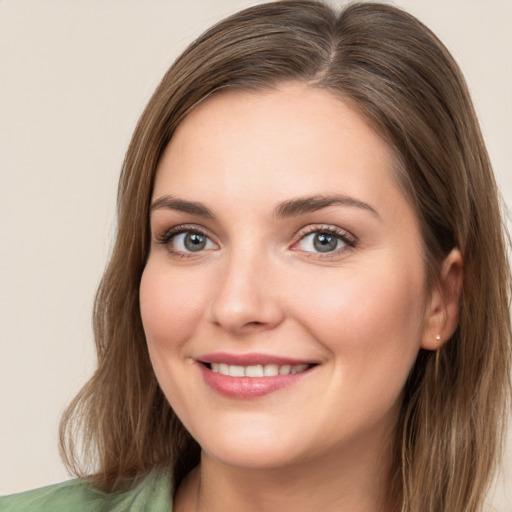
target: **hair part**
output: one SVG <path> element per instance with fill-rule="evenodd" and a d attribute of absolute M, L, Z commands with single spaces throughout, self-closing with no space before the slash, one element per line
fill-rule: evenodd
<path fill-rule="evenodd" d="M 199 447 L 181 424 L 159 388 L 149 358 L 139 311 L 139 284 L 149 250 L 149 208 L 157 163 L 178 125 L 197 104 L 221 90 L 266 91 L 285 82 L 299 82 L 327 90 L 357 110 L 395 152 L 397 180 L 415 209 L 421 230 L 428 287 L 437 287 L 440 264 L 452 248 L 459 247 L 465 264 L 459 327 L 437 354 L 421 350 L 405 388 L 403 405 L 397 429 L 392 493 L 398 511 L 478 512 L 499 458 L 511 392 L 510 377 L 511 332 L 509 314 L 510 276 L 496 184 L 465 81 L 452 57 L 435 35 L 414 17 L 394 7 L 373 3 L 355 3 L 337 11 L 320 2 L 304 0 L 286 0 L 248 8 L 218 23 L 190 45 L 167 72 L 139 120 L 125 158 L 118 189 L 118 228 L 114 249 L 97 294 L 94 312 L 94 328 L 99 368 L 66 411 L 61 422 L 61 450 L 68 467 L 78 475 L 93 473 L 93 481 L 105 490 L 159 468 L 172 470 L 176 485 L 199 460 Z M 76 444 L 80 432 L 84 442 Z"/>

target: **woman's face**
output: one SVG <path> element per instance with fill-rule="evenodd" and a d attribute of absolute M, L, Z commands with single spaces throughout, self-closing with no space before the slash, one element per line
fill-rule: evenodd
<path fill-rule="evenodd" d="M 256 93 L 228 91 L 210 98 L 190 113 L 176 131 L 159 164 L 152 198 L 150 255 L 142 277 L 140 295 L 142 318 L 152 363 L 160 385 L 176 413 L 208 457 L 236 467 L 277 467 L 362 450 L 379 451 L 395 428 L 404 384 L 425 335 L 426 299 L 422 245 L 415 214 L 394 179 L 392 151 L 354 110 L 326 91 L 292 83 L 271 92 Z"/>

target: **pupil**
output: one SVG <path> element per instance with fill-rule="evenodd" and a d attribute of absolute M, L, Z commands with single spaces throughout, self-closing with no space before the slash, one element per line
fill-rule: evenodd
<path fill-rule="evenodd" d="M 206 236 L 196 233 L 189 233 L 185 236 L 184 243 L 185 247 L 190 251 L 199 251 L 205 248 L 206 242 Z"/>
<path fill-rule="evenodd" d="M 332 251 L 336 249 L 338 240 L 335 236 L 325 233 L 321 233 L 316 235 L 314 239 L 314 246 L 317 251 L 322 252 L 328 252 Z"/>

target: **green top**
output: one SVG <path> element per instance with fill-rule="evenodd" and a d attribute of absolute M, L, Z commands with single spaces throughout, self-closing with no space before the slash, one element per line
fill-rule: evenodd
<path fill-rule="evenodd" d="M 17 494 L 0 497 L 0 512 L 172 512 L 171 491 L 171 481 L 170 476 L 159 473 L 152 473 L 145 478 L 137 485 L 128 489 L 110 494 L 105 493 L 93 487 L 85 480 L 73 480 Z"/>

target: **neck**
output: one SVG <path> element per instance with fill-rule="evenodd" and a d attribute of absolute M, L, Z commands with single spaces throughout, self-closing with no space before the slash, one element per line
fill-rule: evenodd
<path fill-rule="evenodd" d="M 179 512 L 218 512 L 228 510 L 237 510 L 245 512 L 263 512 L 279 510 L 292 510 L 296 512 L 309 512 L 313 510 L 344 512 L 384 512 L 392 510 L 389 499 L 392 447 L 392 439 L 388 435 L 378 447 L 362 443 L 352 443 L 341 452 L 332 452 L 321 457 L 277 468 L 242 468 L 229 466 L 202 453 L 201 464 L 191 472 L 180 487 L 175 500 L 174 511 Z"/>

